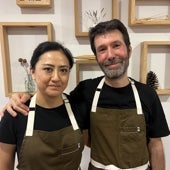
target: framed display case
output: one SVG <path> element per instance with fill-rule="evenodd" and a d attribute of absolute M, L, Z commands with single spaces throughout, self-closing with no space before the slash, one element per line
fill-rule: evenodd
<path fill-rule="evenodd" d="M 141 43 L 141 49 L 140 68 L 140 80 L 142 83 L 146 83 L 147 75 L 149 71 L 153 71 L 157 76 L 159 84 L 158 89 L 156 89 L 157 93 L 160 94 L 167 95 L 165 94 L 170 94 L 170 81 L 169 77 L 170 67 L 170 41 L 145 41 Z"/>
<path fill-rule="evenodd" d="M 129 0 L 129 25 L 131 26 L 150 25 L 170 25 L 170 0 L 154 0 L 150 1 L 146 0 Z"/>
<path fill-rule="evenodd" d="M 91 1 L 85 0 L 74 0 L 74 6 L 75 24 L 75 35 L 78 37 L 87 37 L 89 28 L 95 25 L 99 22 L 109 20 L 113 18 L 118 18 L 118 0 L 95 0 Z"/>
<path fill-rule="evenodd" d="M 21 7 L 26 7 L 24 8 L 29 7 L 51 7 L 51 0 L 16 0 L 16 4 Z"/>
<path fill-rule="evenodd" d="M 89 69 L 91 73 L 89 78 L 92 78 L 92 71 L 100 71 L 101 72 L 100 68 L 99 68 L 94 55 L 85 55 L 76 57 L 75 58 L 76 74 L 76 84 L 78 84 L 82 79 L 82 77 L 81 72 L 83 71 L 82 67 L 83 68 L 84 65 L 89 72 Z M 97 67 L 97 69 L 98 70 L 95 70 L 96 68 L 91 68 L 93 67 Z M 87 75 L 88 77 L 88 74 Z"/>
<path fill-rule="evenodd" d="M 9 96 L 14 92 L 20 92 L 24 91 L 24 71 L 21 67 L 18 61 L 19 58 L 26 58 L 28 62 L 29 61 L 31 57 L 32 53 L 35 48 L 40 42 L 49 40 L 50 42 L 53 38 L 52 37 L 52 24 L 49 22 L 0 22 L 0 34 L 1 46 L 2 56 L 3 70 L 4 84 L 5 92 L 5 96 Z"/>

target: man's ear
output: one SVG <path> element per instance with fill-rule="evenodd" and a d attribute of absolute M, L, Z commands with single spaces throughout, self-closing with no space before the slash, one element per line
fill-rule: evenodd
<path fill-rule="evenodd" d="M 129 57 L 129 59 L 132 53 L 132 47 L 129 45 L 128 51 Z"/>

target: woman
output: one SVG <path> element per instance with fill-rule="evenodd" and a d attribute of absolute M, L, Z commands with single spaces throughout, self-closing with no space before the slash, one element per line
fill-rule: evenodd
<path fill-rule="evenodd" d="M 35 170 L 39 169 L 44 170 L 75 170 L 79 169 L 83 148 L 84 146 L 82 134 L 80 128 L 83 129 L 88 127 L 85 127 L 85 119 L 88 123 L 88 119 L 85 115 L 84 117 L 81 108 L 81 114 L 79 114 L 79 108 L 81 107 L 81 103 L 76 103 L 76 106 L 73 101 L 70 101 L 71 107 L 67 98 L 67 96 L 63 92 L 67 86 L 70 70 L 73 65 L 73 58 L 70 51 L 57 42 L 42 42 L 34 51 L 30 63 L 30 71 L 34 80 L 35 80 L 37 88 L 36 94 L 25 104 L 29 105 L 30 111 L 27 117 L 23 116 L 22 114 L 18 114 L 15 118 L 9 115 L 10 114 L 6 111 L 0 123 L 0 169 L 5 170 L 12 170 L 14 167 L 15 152 L 17 152 L 18 158 L 18 169 L 27 170 Z"/>

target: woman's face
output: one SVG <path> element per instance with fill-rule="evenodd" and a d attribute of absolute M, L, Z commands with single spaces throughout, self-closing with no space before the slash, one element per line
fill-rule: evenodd
<path fill-rule="evenodd" d="M 62 94 L 65 89 L 66 88 L 68 83 L 70 70 L 69 67 L 69 62 L 67 58 L 62 52 L 58 51 L 49 51 L 41 55 L 37 63 L 36 62 L 35 70 L 31 70 L 32 76 L 36 83 L 37 87 L 37 93 L 41 93 L 41 95 L 51 97 L 55 97 Z"/>

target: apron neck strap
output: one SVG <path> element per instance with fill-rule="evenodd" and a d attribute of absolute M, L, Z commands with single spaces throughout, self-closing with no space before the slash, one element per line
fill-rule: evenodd
<path fill-rule="evenodd" d="M 96 112 L 98 102 L 101 90 L 104 84 L 105 78 L 104 76 L 97 87 L 96 91 L 95 92 L 92 104 L 91 112 Z M 129 78 L 129 80 L 131 84 L 135 99 L 135 101 L 137 109 L 137 114 L 143 114 L 142 108 L 139 96 L 137 89 L 135 85 L 135 82 Z"/>
<path fill-rule="evenodd" d="M 65 104 L 68 115 L 74 130 L 80 129 L 79 128 L 77 122 L 71 108 L 69 101 L 66 96 L 65 94 L 62 94 L 63 99 Z"/>
<path fill-rule="evenodd" d="M 32 136 L 33 134 L 34 123 L 35 115 L 36 98 L 36 93 L 31 99 L 29 107 L 30 109 L 28 116 L 26 131 L 25 136 Z M 74 130 L 75 130 L 79 129 L 77 122 L 73 113 L 68 99 L 67 99 L 66 95 L 63 94 L 62 96 L 64 101 L 64 105 L 65 104 L 68 115 Z"/>
<path fill-rule="evenodd" d="M 104 76 L 98 85 L 93 99 L 92 105 L 91 112 L 96 112 L 97 105 L 100 93 L 103 86 L 104 84 L 105 78 Z"/>
<path fill-rule="evenodd" d="M 32 136 L 33 134 L 34 121 L 35 117 L 35 112 L 36 98 L 36 93 L 31 99 L 29 107 L 30 109 L 28 116 L 27 125 L 25 136 Z"/>
<path fill-rule="evenodd" d="M 134 80 L 133 80 L 129 78 L 129 80 L 131 84 L 135 99 L 137 110 L 137 114 L 139 115 L 143 114 L 141 103 L 137 89 L 135 85 L 135 84 Z"/>

